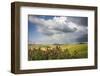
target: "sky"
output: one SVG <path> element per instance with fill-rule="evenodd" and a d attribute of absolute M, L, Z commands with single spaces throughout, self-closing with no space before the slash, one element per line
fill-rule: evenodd
<path fill-rule="evenodd" d="M 83 17 L 67 16 L 52 16 L 48 15 L 50 16 L 44 15 L 29 15 L 28 18 L 28 43 L 31 44 L 70 44 L 74 43 L 87 42 L 88 40 L 88 19 L 87 17 Z"/>

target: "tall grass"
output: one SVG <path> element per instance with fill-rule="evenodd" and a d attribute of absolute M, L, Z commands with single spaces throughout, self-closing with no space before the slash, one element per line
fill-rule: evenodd
<path fill-rule="evenodd" d="M 85 44 L 86 45 L 82 44 L 78 44 L 80 45 L 72 45 L 70 46 L 66 45 L 68 46 L 62 45 L 64 46 L 53 45 L 53 47 L 49 46 L 46 47 L 46 45 L 43 50 L 42 46 L 35 47 L 31 48 L 28 49 L 28 60 L 46 60 L 61 59 L 68 59 L 83 58 L 87 58 L 88 54 L 87 53 L 87 45 Z"/>

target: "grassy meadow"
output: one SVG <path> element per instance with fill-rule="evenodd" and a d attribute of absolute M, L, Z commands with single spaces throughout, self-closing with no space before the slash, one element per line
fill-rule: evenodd
<path fill-rule="evenodd" d="M 47 44 L 49 45 L 45 44 L 47 45 L 39 44 L 29 44 L 28 47 L 28 59 L 29 61 L 34 60 L 46 60 L 61 59 L 72 59 L 87 58 L 88 56 L 88 47 L 86 43 L 81 43 L 83 44 Z"/>

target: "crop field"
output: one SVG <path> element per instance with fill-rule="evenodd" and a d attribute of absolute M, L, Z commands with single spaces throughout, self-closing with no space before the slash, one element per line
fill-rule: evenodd
<path fill-rule="evenodd" d="M 34 60 L 46 60 L 61 59 L 72 59 L 87 58 L 88 56 L 88 47 L 86 43 L 82 43 L 84 44 L 45 44 L 47 45 L 39 44 L 29 44 L 28 47 L 28 59 L 29 61 Z"/>

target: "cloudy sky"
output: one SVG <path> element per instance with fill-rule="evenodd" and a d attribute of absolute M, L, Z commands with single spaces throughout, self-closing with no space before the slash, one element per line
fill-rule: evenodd
<path fill-rule="evenodd" d="M 87 42 L 88 38 L 88 18 L 86 17 L 82 17 L 66 16 L 54 16 L 38 15 L 29 15 L 28 18 L 28 43 L 46 44 L 52 44 L 56 43 L 67 44 L 76 43 L 83 42 Z"/>

